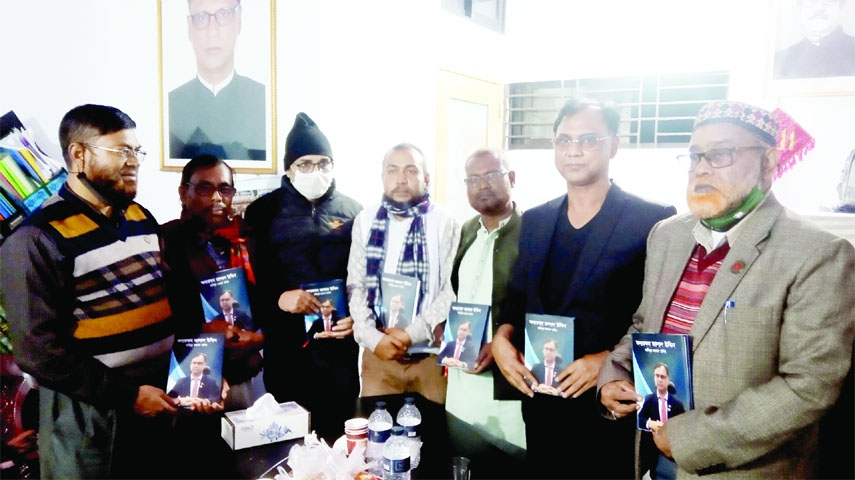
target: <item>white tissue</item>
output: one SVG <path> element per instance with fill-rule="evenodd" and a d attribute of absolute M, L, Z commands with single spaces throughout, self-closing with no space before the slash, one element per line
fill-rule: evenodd
<path fill-rule="evenodd" d="M 281 409 L 279 404 L 271 393 L 266 393 L 253 403 L 253 405 L 246 409 L 246 418 L 251 420 L 265 418 L 277 414 Z"/>

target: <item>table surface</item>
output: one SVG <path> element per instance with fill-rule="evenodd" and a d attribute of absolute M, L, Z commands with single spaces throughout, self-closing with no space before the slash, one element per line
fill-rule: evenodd
<path fill-rule="evenodd" d="M 288 471 L 286 463 L 288 454 L 292 446 L 298 444 L 302 441 L 302 437 L 295 439 L 289 440 L 238 450 L 232 452 L 234 460 L 233 464 L 236 471 L 241 478 L 252 479 L 266 478 L 271 479 L 278 473 L 276 466 L 281 464 Z"/>

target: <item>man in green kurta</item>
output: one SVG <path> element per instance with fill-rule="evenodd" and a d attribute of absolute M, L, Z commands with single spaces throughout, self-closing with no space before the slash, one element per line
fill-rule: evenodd
<path fill-rule="evenodd" d="M 525 457 L 525 431 L 518 391 L 509 385 L 494 363 L 490 351 L 492 336 L 498 326 L 495 322 L 499 306 L 505 297 L 506 289 L 517 256 L 520 228 L 520 214 L 511 198 L 511 191 L 515 181 L 515 173 L 511 170 L 505 153 L 498 150 L 477 150 L 465 162 L 467 192 L 470 205 L 480 213 L 462 226 L 461 241 L 452 272 L 452 282 L 459 302 L 491 305 L 491 317 L 486 331 L 487 341 L 470 370 L 448 368 L 448 388 L 446 402 L 453 448 L 457 454 L 468 456 L 478 463 L 478 470 L 491 478 L 518 477 L 524 473 L 520 468 Z"/>

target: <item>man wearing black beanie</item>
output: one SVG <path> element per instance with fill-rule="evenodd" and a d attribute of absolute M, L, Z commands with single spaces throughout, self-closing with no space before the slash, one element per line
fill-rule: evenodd
<path fill-rule="evenodd" d="M 264 378 L 266 389 L 280 402 L 295 400 L 312 412 L 312 426 L 319 436 L 331 443 L 343 433 L 343 422 L 354 415 L 359 389 L 357 362 L 358 348 L 352 337 L 352 321 L 349 316 L 336 321 L 329 338 L 307 341 L 304 316 L 320 312 L 321 301 L 302 287 L 306 284 L 346 278 L 353 220 L 362 208 L 358 202 L 338 192 L 335 187 L 333 154 L 328 139 L 309 116 L 302 112 L 296 115 L 294 124 L 286 139 L 284 163 L 285 171 L 279 188 L 254 201 L 246 210 L 245 217 L 259 258 L 266 259 L 255 266 L 257 283 L 262 305 L 261 321 L 266 340 Z"/>

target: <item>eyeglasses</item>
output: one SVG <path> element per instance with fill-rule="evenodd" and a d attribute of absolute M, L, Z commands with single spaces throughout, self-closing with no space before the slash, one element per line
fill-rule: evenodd
<path fill-rule="evenodd" d="M 480 176 L 471 176 L 464 178 L 464 182 L 469 186 L 474 186 L 478 185 L 483 181 L 490 183 L 500 180 L 505 175 L 510 172 L 506 171 L 500 171 L 498 172 L 493 172 Z"/>
<path fill-rule="evenodd" d="M 222 8 L 213 13 L 201 12 L 189 15 L 189 17 L 194 27 L 201 29 L 207 28 L 210 22 L 211 17 L 215 18 L 216 22 L 219 26 L 227 26 L 232 24 L 236 15 L 236 10 L 240 7 L 240 2 L 238 1 L 233 8 Z"/>
<path fill-rule="evenodd" d="M 745 150 L 766 150 L 768 147 L 760 146 L 747 146 L 745 147 L 737 147 L 712 149 L 706 152 L 692 153 L 680 155 L 676 157 L 680 163 L 681 167 L 690 172 L 695 170 L 701 159 L 705 158 L 708 164 L 713 168 L 723 168 L 732 165 L 734 161 L 734 153 Z"/>
<path fill-rule="evenodd" d="M 558 150 L 568 150 L 572 144 L 579 144 L 583 150 L 590 151 L 595 150 L 599 147 L 599 143 L 604 140 L 610 138 L 609 136 L 597 137 L 592 134 L 583 135 L 576 139 L 575 140 L 568 136 L 563 134 L 553 138 L 553 145 Z"/>
<path fill-rule="evenodd" d="M 148 153 L 140 148 L 136 149 L 133 149 L 126 147 L 119 149 L 107 147 L 102 146 L 88 143 L 83 143 L 86 147 L 98 149 L 121 154 L 123 162 L 127 162 L 131 156 L 134 156 L 141 164 L 144 160 L 147 154 Z"/>
<path fill-rule="evenodd" d="M 316 169 L 322 172 L 328 172 L 332 170 L 333 166 L 333 161 L 329 159 L 323 159 L 317 162 L 306 161 L 298 163 L 292 165 L 295 169 L 302 173 L 307 174 L 312 172 L 316 170 Z"/>
<path fill-rule="evenodd" d="M 232 198 L 236 193 L 236 189 L 230 185 L 223 185 L 215 186 L 209 183 L 193 184 L 189 182 L 185 184 L 193 187 L 198 194 L 204 197 L 211 197 L 215 191 L 219 193 L 222 198 Z"/>

